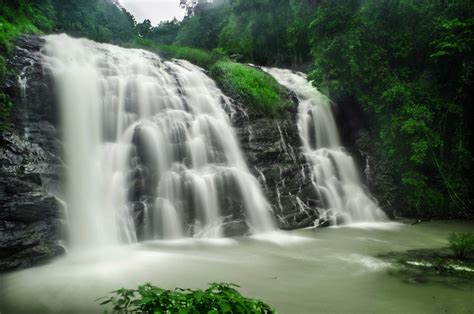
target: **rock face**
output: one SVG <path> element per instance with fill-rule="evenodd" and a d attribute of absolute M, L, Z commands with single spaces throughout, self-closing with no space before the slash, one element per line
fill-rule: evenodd
<path fill-rule="evenodd" d="M 14 104 L 13 113 L 13 124 L 11 130 L 0 134 L 0 272 L 33 265 L 60 254 L 64 251 L 59 242 L 62 223 L 60 205 L 53 195 L 60 190 L 59 180 L 62 166 L 59 156 L 60 145 L 58 141 L 57 120 L 57 112 L 48 75 L 44 73 L 38 53 L 44 43 L 40 37 L 24 36 L 17 41 L 16 53 L 10 60 L 10 66 L 20 75 L 10 77 L 5 84 Z"/>
<path fill-rule="evenodd" d="M 293 107 L 285 110 L 277 117 L 270 117 L 252 112 L 248 113 L 239 106 L 233 120 L 250 168 L 263 186 L 267 197 L 273 207 L 281 229 L 295 229 L 313 226 L 327 226 L 331 223 L 326 218 L 320 217 L 317 207 L 323 208 L 320 198 L 310 179 L 310 166 L 306 161 L 301 151 L 301 141 L 298 133 L 297 122 L 297 110 L 298 104 L 296 98 L 290 96 L 293 101 Z M 346 100 L 334 105 L 334 112 L 343 145 L 353 156 L 361 171 L 364 182 L 387 215 L 393 217 L 393 184 L 390 180 L 389 171 L 376 153 L 373 139 L 370 133 L 370 124 L 361 107 L 356 103 Z"/>
<path fill-rule="evenodd" d="M 296 120 L 297 116 L 297 103 L 294 98 L 294 106 L 281 112 L 278 117 L 270 117 L 257 113 L 252 112 L 248 114 L 242 109 L 237 106 L 237 111 L 233 118 L 234 125 L 241 142 L 241 146 L 246 155 L 248 164 L 254 174 L 259 180 L 269 201 L 273 207 L 281 229 L 294 229 L 313 226 L 320 216 L 315 207 L 320 206 L 318 194 L 312 184 L 310 177 L 310 166 L 306 161 L 300 150 L 301 143 L 298 132 Z"/>

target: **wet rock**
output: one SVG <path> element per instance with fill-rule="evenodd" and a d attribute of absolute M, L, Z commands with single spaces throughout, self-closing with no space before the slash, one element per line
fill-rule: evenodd
<path fill-rule="evenodd" d="M 222 230 L 225 237 L 233 237 L 249 235 L 250 234 L 250 230 L 245 220 L 241 219 L 242 220 L 234 220 L 227 222 L 225 222 L 222 226 Z"/>
<path fill-rule="evenodd" d="M 297 127 L 297 103 L 294 98 L 294 106 L 283 111 L 276 117 L 271 117 L 249 111 L 248 113 L 240 106 L 236 104 L 236 112 L 233 117 L 233 123 L 249 166 L 253 174 L 260 182 L 266 196 L 272 206 L 280 228 L 285 229 L 294 229 L 313 226 L 315 221 L 319 216 L 317 208 L 320 202 L 317 192 L 312 185 L 310 173 L 310 166 L 306 161 L 300 150 L 301 143 Z"/>
<path fill-rule="evenodd" d="M 62 228 L 61 207 L 56 197 L 62 193 L 59 181 L 62 175 L 63 167 L 59 152 L 61 148 L 57 123 L 57 110 L 53 95 L 53 89 L 47 70 L 42 68 L 39 52 L 44 42 L 41 38 L 33 36 L 23 36 L 18 39 L 16 52 L 9 61 L 10 67 L 17 73 L 6 80 L 4 87 L 10 95 L 14 104 L 13 111 L 13 127 L 0 135 L 0 272 L 36 265 L 64 252 L 59 240 Z M 17 75 L 26 80 L 26 88 L 22 91 Z"/>

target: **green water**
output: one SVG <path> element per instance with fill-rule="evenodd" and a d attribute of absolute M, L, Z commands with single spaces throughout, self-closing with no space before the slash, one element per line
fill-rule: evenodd
<path fill-rule="evenodd" d="M 443 247 L 447 245 L 447 237 L 450 232 L 474 231 L 474 224 L 455 222 L 430 222 L 417 225 L 384 224 L 380 225 L 308 230 L 301 230 L 258 238 L 247 238 L 224 240 L 195 240 L 146 243 L 134 246 L 70 255 L 47 265 L 7 274 L 1 277 L 0 313 L 101 313 L 100 309 L 94 300 L 110 291 L 120 287 L 134 288 L 141 283 L 148 282 L 164 288 L 184 287 L 205 288 L 209 282 L 220 281 L 239 283 L 243 295 L 260 298 L 282 313 L 474 313 L 474 285 L 454 288 L 437 284 L 408 284 L 388 274 L 389 269 L 393 266 L 377 258 L 377 254 L 410 249 Z"/>

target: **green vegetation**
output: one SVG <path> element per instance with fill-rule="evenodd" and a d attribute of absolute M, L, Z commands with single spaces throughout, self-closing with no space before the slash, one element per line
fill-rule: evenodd
<path fill-rule="evenodd" d="M 474 252 L 474 234 L 470 233 L 452 233 L 449 238 L 450 249 L 451 249 L 457 258 L 462 259 L 468 255 Z"/>
<path fill-rule="evenodd" d="M 264 72 L 255 68 L 230 61 L 219 61 L 211 67 L 210 71 L 211 75 L 229 95 L 245 104 L 249 107 L 258 111 L 273 115 L 275 115 L 282 109 L 290 104 L 282 97 L 283 90 L 273 78 Z"/>
<path fill-rule="evenodd" d="M 393 199 L 406 214 L 416 216 L 473 217 L 472 192 L 472 136 L 468 121 L 472 115 L 473 61 L 472 53 L 474 28 L 474 7 L 467 1 L 442 2 L 422 1 L 347 1 L 325 1 L 319 6 L 311 26 L 313 37 L 312 52 L 314 60 L 314 67 L 310 75 L 317 85 L 327 90 L 330 97 L 342 105 L 351 104 L 346 100 L 353 99 L 362 106 L 371 121 L 378 154 L 394 184 Z"/>
<path fill-rule="evenodd" d="M 162 56 L 175 58 L 187 60 L 192 63 L 204 68 L 207 69 L 213 64 L 215 60 L 212 54 L 204 50 L 195 48 L 179 46 L 167 45 L 158 45 L 158 51 Z"/>
<path fill-rule="evenodd" d="M 65 32 L 74 36 L 86 37 L 99 42 L 105 42 L 117 44 L 123 44 L 134 40 L 136 36 L 136 22 L 133 16 L 125 10 L 116 6 L 112 1 L 106 0 L 83 0 L 79 1 L 69 0 L 51 0 L 56 19 L 55 27 L 57 31 Z"/>
<path fill-rule="evenodd" d="M 105 297 L 100 299 L 105 299 L 100 305 L 112 304 L 114 312 L 123 313 L 227 313 L 274 313 L 274 311 L 266 304 L 261 301 L 244 297 L 235 289 L 238 285 L 225 283 L 213 283 L 205 290 L 195 290 L 178 288 L 173 290 L 166 290 L 148 284 L 140 285 L 137 290 L 131 289 L 120 289 L 113 292 L 117 296 Z"/>
<path fill-rule="evenodd" d="M 191 47 L 172 45 L 157 44 L 149 39 L 136 38 L 134 42 L 126 45 L 126 46 L 130 47 L 139 48 L 151 51 L 159 54 L 163 57 L 168 58 L 172 58 L 183 59 L 188 61 L 205 69 L 209 69 L 210 66 L 220 57 L 205 50 L 197 48 Z"/>
<path fill-rule="evenodd" d="M 378 194 L 404 215 L 420 217 L 474 217 L 472 165 L 472 133 L 469 120 L 472 115 L 474 57 L 474 5 L 468 0 L 451 1 L 365 0 L 285 0 L 233 0 L 201 9 L 196 15 L 173 25 L 173 33 L 167 32 L 167 41 L 181 44 L 210 50 L 217 49 L 236 61 L 304 69 L 317 87 L 325 93 L 340 106 L 360 106 L 369 119 L 377 156 L 385 182 Z M 156 35 L 161 31 L 159 26 L 152 31 Z"/>

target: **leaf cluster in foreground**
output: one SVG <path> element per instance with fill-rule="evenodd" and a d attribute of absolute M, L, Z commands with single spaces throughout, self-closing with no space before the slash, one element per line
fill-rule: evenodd
<path fill-rule="evenodd" d="M 196 289 L 197 290 L 177 288 L 173 290 L 162 289 L 147 283 L 140 286 L 136 289 L 126 289 L 122 288 L 112 292 L 112 296 L 100 298 L 102 305 L 113 304 L 113 312 L 140 313 L 237 313 L 276 313 L 270 306 L 259 300 L 244 297 L 235 289 L 240 286 L 230 283 L 211 283 L 206 290 Z"/>

